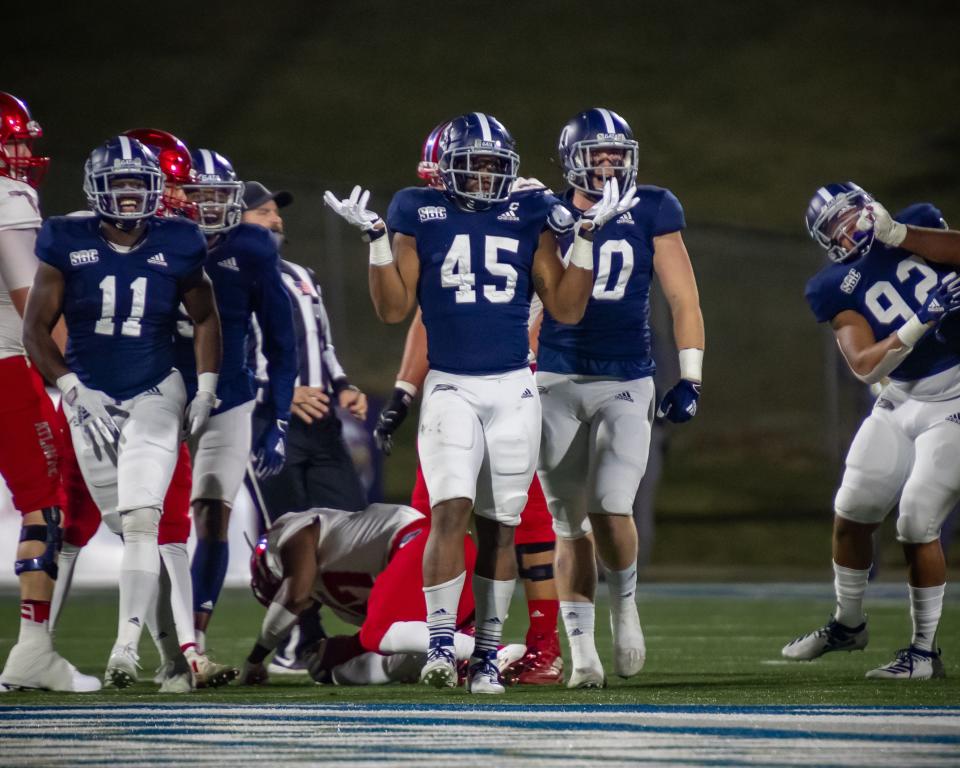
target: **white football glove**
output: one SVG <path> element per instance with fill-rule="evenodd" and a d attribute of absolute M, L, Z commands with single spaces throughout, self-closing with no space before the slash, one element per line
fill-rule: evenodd
<path fill-rule="evenodd" d="M 541 189 L 548 193 L 552 194 L 552 190 L 548 189 L 541 181 L 533 177 L 517 177 L 511 186 L 511 192 L 516 192 Z"/>
<path fill-rule="evenodd" d="M 216 396 L 216 391 L 218 380 L 218 374 L 210 372 L 199 373 L 198 380 L 198 391 L 185 410 L 185 425 L 188 437 L 195 437 L 202 432 L 210 416 L 210 412 L 221 403 Z"/>
<path fill-rule="evenodd" d="M 907 226 L 893 219 L 883 205 L 875 201 L 866 205 L 861 212 L 855 228 L 860 232 L 868 232 L 872 229 L 876 239 L 885 244 L 894 247 L 900 246 L 907 234 Z"/>
<path fill-rule="evenodd" d="M 583 214 L 583 218 L 594 223 L 594 229 L 599 229 L 607 222 L 633 208 L 640 201 L 635 197 L 637 188 L 633 184 L 625 191 L 621 198 L 618 180 L 614 177 L 604 182 L 603 194 L 601 199 Z"/>
<path fill-rule="evenodd" d="M 341 200 L 329 190 L 324 193 L 324 203 L 330 207 L 349 224 L 358 228 L 365 234 L 369 233 L 375 229 L 381 228 L 383 221 L 379 215 L 366 209 L 370 194 L 369 190 L 364 191 L 358 184 L 353 189 L 349 197 Z"/>
<path fill-rule="evenodd" d="M 120 436 L 120 430 L 107 410 L 105 401 L 109 399 L 105 393 L 88 387 L 81 382 L 76 374 L 71 372 L 58 378 L 56 383 L 62 394 L 64 403 L 76 417 L 84 438 L 97 452 L 116 455 L 116 445 Z"/>

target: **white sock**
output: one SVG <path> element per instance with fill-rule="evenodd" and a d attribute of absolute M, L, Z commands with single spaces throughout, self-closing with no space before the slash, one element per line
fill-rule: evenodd
<path fill-rule="evenodd" d="M 606 569 L 606 580 L 610 598 L 610 620 L 615 644 L 635 644 L 643 640 L 636 637 L 640 629 L 638 610 L 636 602 L 637 576 L 637 564 L 635 560 L 628 568 L 616 571 Z"/>
<path fill-rule="evenodd" d="M 516 580 L 491 580 L 475 574 L 473 580 L 473 586 L 475 602 L 476 628 L 474 655 L 482 656 L 491 651 L 495 653 L 501 640 L 504 626 L 515 586 Z"/>
<path fill-rule="evenodd" d="M 453 637 L 460 598 L 465 581 L 466 572 L 462 572 L 457 577 L 441 584 L 429 587 L 423 587 L 427 613 L 426 619 L 429 632 L 429 643 L 430 647 L 439 646 L 452 646 L 454 642 Z"/>
<path fill-rule="evenodd" d="M 49 622 L 49 632 L 54 633 L 61 612 L 70 590 L 78 556 L 81 548 L 64 542 L 58 558 L 58 577 L 54 585 L 53 595 L 51 599 L 51 610 Z"/>
<path fill-rule="evenodd" d="M 367 652 L 353 658 L 335 667 L 331 671 L 337 685 L 383 685 L 392 681 L 387 672 L 387 657 L 371 652 Z"/>
<path fill-rule="evenodd" d="M 159 654 L 161 665 L 178 657 L 180 652 L 170 605 L 170 583 L 162 563 L 157 593 L 147 614 L 147 626 Z"/>
<path fill-rule="evenodd" d="M 159 508 L 142 508 L 123 513 L 121 519 L 124 541 L 119 584 L 120 602 L 117 645 L 138 644 L 149 608 L 156 597 L 159 582 L 160 558 L 157 541 L 160 512 Z"/>
<path fill-rule="evenodd" d="M 909 587 L 910 595 L 911 615 L 913 623 L 913 633 L 911 645 L 922 650 L 933 651 L 938 624 L 941 616 L 945 590 L 945 584 L 937 586 L 921 588 Z"/>
<path fill-rule="evenodd" d="M 196 629 L 194 631 L 197 652 L 203 654 L 206 650 L 206 632 L 202 630 Z"/>
<path fill-rule="evenodd" d="M 852 628 L 859 627 L 865 620 L 863 609 L 863 600 L 869 577 L 869 568 L 863 570 L 847 568 L 834 562 L 833 567 L 835 575 L 834 587 L 837 600 L 834 618 L 842 625 Z"/>
<path fill-rule="evenodd" d="M 194 626 L 192 583 L 190 569 L 190 563 L 186 543 L 168 543 L 159 546 L 160 554 L 170 581 L 170 601 L 177 639 L 181 649 L 198 643 Z"/>
<path fill-rule="evenodd" d="M 21 599 L 21 619 L 19 629 L 18 644 L 26 644 L 46 648 L 52 650 L 52 638 L 49 631 L 49 619 L 38 621 L 37 616 L 30 605 L 25 606 Z M 43 602 L 41 601 L 27 601 L 31 602 Z"/>
<path fill-rule="evenodd" d="M 585 602 L 560 601 L 560 610 L 570 647 L 572 664 L 575 669 L 598 665 L 599 661 L 594 638 L 595 614 L 595 607 L 593 603 Z"/>
<path fill-rule="evenodd" d="M 401 622 L 393 623 L 381 639 L 378 650 L 382 654 L 424 654 L 428 651 L 430 635 L 426 622 Z M 475 638 L 460 632 L 455 632 L 453 636 L 455 657 L 459 660 L 468 659 L 474 651 Z"/>

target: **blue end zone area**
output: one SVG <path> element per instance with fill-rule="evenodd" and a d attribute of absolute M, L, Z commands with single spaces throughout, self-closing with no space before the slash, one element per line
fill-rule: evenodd
<path fill-rule="evenodd" d="M 564 762 L 610 766 L 649 763 L 729 765 L 760 763 L 767 765 L 960 765 L 960 707 L 673 706 L 455 705 L 296 705 L 282 706 L 185 704 L 96 706 L 0 707 L 0 751 L 4 766 L 59 763 L 160 765 L 176 763 L 234 765 L 304 762 L 319 765 L 467 764 L 543 766 Z"/>

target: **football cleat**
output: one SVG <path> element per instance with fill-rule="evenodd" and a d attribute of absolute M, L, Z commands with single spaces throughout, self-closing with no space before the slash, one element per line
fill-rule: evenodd
<path fill-rule="evenodd" d="M 174 661 L 169 659 L 159 665 L 156 670 L 153 678 L 153 682 L 158 685 L 162 685 L 167 678 L 174 674 Z"/>
<path fill-rule="evenodd" d="M 567 684 L 567 688 L 571 689 L 580 688 L 602 688 L 606 687 L 606 681 L 602 666 L 597 657 L 594 664 L 573 669 Z"/>
<path fill-rule="evenodd" d="M 188 693 L 194 689 L 193 675 L 189 672 L 172 673 L 165 677 L 160 684 L 159 693 L 173 693 L 175 694 Z"/>
<path fill-rule="evenodd" d="M 35 644 L 17 643 L 11 650 L 0 678 L 0 693 L 18 689 L 39 689 L 66 692 L 85 693 L 101 690 L 101 682 L 95 677 L 83 674 L 50 647 L 39 646 Z"/>
<path fill-rule="evenodd" d="M 857 627 L 852 628 L 840 624 L 832 616 L 826 625 L 807 634 L 797 637 L 785 646 L 781 652 L 783 657 L 792 660 L 813 660 L 831 651 L 847 651 L 862 650 L 866 647 L 869 638 L 866 621 Z"/>
<path fill-rule="evenodd" d="M 906 679 L 923 680 L 946 677 L 945 670 L 939 651 L 927 651 L 912 646 L 896 651 L 896 656 L 892 662 L 867 672 L 865 677 L 873 679 Z"/>
<path fill-rule="evenodd" d="M 275 653 L 272 659 L 268 665 L 267 670 L 270 675 L 291 676 L 300 676 L 309 674 L 309 666 L 308 661 L 303 658 L 292 658 L 288 656 Z"/>
<path fill-rule="evenodd" d="M 104 675 L 104 684 L 120 689 L 132 686 L 138 681 L 139 657 L 132 643 L 124 645 L 115 645 L 112 649 Z"/>
<path fill-rule="evenodd" d="M 610 614 L 610 621 L 613 640 L 614 673 L 623 678 L 629 678 L 639 673 L 644 666 L 646 654 L 645 641 L 639 619 L 636 604 L 631 602 L 625 611 L 615 618 L 613 610 Z"/>
<path fill-rule="evenodd" d="M 231 666 L 218 663 L 209 658 L 205 653 L 200 653 L 193 648 L 189 648 L 184 654 L 191 671 L 197 688 L 214 688 L 226 685 L 239 675 L 239 669 Z"/>
<path fill-rule="evenodd" d="M 427 654 L 426 661 L 420 673 L 420 683 L 437 688 L 456 687 L 458 679 L 456 661 L 452 645 L 450 646 L 439 645 L 430 649 Z"/>
<path fill-rule="evenodd" d="M 517 661 L 502 672 L 503 680 L 510 685 L 526 684 L 531 685 L 550 685 L 563 683 L 563 661 L 558 640 L 555 634 L 553 640 L 540 647 L 535 646 L 528 648 L 525 654 Z"/>
<path fill-rule="evenodd" d="M 471 656 L 466 682 L 466 688 L 469 693 L 480 694 L 503 694 L 505 690 L 498 665 L 498 652 L 488 651 L 482 656 Z"/>

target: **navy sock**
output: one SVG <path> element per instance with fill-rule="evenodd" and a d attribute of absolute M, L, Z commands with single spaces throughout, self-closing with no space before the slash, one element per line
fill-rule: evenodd
<path fill-rule="evenodd" d="M 222 589 L 227 571 L 229 558 L 229 547 L 226 541 L 199 539 L 191 566 L 191 574 L 193 586 L 194 612 L 211 613 Z"/>

